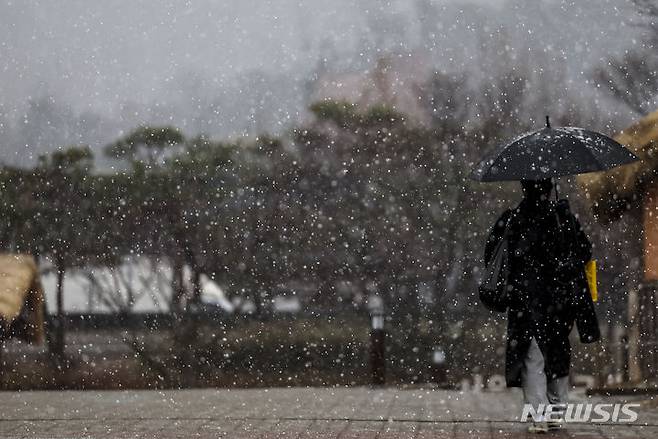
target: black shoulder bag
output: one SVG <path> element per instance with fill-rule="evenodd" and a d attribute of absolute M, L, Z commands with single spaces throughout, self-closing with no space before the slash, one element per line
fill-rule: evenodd
<path fill-rule="evenodd" d="M 508 281 L 509 267 L 509 230 L 512 217 L 507 221 L 502 237 L 496 245 L 489 263 L 485 265 L 483 278 L 479 287 L 479 296 L 480 300 L 485 306 L 491 310 L 501 312 L 506 312 L 509 301 Z"/>

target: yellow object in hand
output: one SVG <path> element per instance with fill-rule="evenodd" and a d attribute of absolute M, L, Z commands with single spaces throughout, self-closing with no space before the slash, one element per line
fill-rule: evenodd
<path fill-rule="evenodd" d="M 593 302 L 597 302 L 598 300 L 597 282 L 596 271 L 596 260 L 593 259 L 588 261 L 585 265 L 585 272 L 589 289 Z"/>

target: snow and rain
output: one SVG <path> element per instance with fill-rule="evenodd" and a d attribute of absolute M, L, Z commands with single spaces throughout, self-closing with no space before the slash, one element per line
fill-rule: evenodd
<path fill-rule="evenodd" d="M 505 316 L 488 311 L 478 300 L 484 244 L 497 217 L 521 198 L 519 183 L 477 183 L 468 176 L 481 159 L 518 134 L 542 128 L 547 114 L 554 126 L 579 126 L 613 136 L 656 110 L 658 5 L 649 1 L 581 0 L 577 1 L 323 0 L 141 2 L 29 1 L 0 1 L 0 237 L 5 277 L 26 285 L 25 306 L 0 314 L 8 322 L 2 333 L 1 389 L 83 389 L 217 387 L 400 385 L 425 384 L 451 388 L 498 387 L 505 362 Z M 598 387 L 655 380 L 655 293 L 656 197 L 652 147 L 637 146 L 648 162 L 610 180 L 559 178 L 559 195 L 567 198 L 593 244 L 600 294 L 596 307 L 603 337 L 597 345 L 575 345 L 572 361 L 577 384 Z"/>

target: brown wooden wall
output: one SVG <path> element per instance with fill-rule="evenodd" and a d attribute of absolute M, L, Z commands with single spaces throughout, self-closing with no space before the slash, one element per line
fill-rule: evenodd
<path fill-rule="evenodd" d="M 644 276 L 645 281 L 658 281 L 658 183 L 656 182 L 648 186 L 645 194 L 643 208 L 643 220 Z"/>

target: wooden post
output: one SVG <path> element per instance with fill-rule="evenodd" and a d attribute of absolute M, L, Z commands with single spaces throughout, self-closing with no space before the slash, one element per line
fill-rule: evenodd
<path fill-rule="evenodd" d="M 654 352 L 656 347 L 657 334 L 656 313 L 656 293 L 658 282 L 658 182 L 652 182 L 647 188 L 643 201 L 643 259 L 644 281 L 638 290 L 637 304 L 635 308 L 638 331 L 637 340 L 637 356 L 643 380 L 656 375 L 656 356 Z"/>
<path fill-rule="evenodd" d="M 446 358 L 446 354 L 441 346 L 435 346 L 432 352 L 431 367 L 431 380 L 441 388 L 448 388 L 447 371 Z"/>
<path fill-rule="evenodd" d="M 655 298 L 656 290 L 656 283 L 652 282 L 644 285 L 640 288 L 638 313 L 639 333 L 639 344 L 638 355 L 643 379 L 648 379 L 656 376 L 656 357 L 655 353 L 656 343 L 656 302 Z"/>
<path fill-rule="evenodd" d="M 386 367 L 385 350 L 385 343 L 386 333 L 384 327 L 384 317 L 383 313 L 373 313 L 371 317 L 370 350 L 370 364 L 372 383 L 374 385 L 381 385 L 385 384 Z"/>
<path fill-rule="evenodd" d="M 55 321 L 56 323 L 54 338 L 54 342 L 52 347 L 52 351 L 57 357 L 62 358 L 64 357 L 65 349 L 65 326 L 64 303 L 64 285 L 63 285 L 65 274 L 63 261 L 59 260 L 56 263 L 57 276 L 56 295 L 56 299 L 57 313 Z"/>
<path fill-rule="evenodd" d="M 4 322 L 0 320 L 0 389 L 4 389 L 4 371 L 3 356 L 5 335 Z"/>
<path fill-rule="evenodd" d="M 637 288 L 632 288 L 628 294 L 628 310 L 627 337 L 627 345 L 625 351 L 627 355 L 625 360 L 627 365 L 628 380 L 632 383 L 639 383 L 642 379 L 642 375 L 639 358 L 640 334 L 640 329 L 638 319 L 639 315 L 638 292 Z"/>

